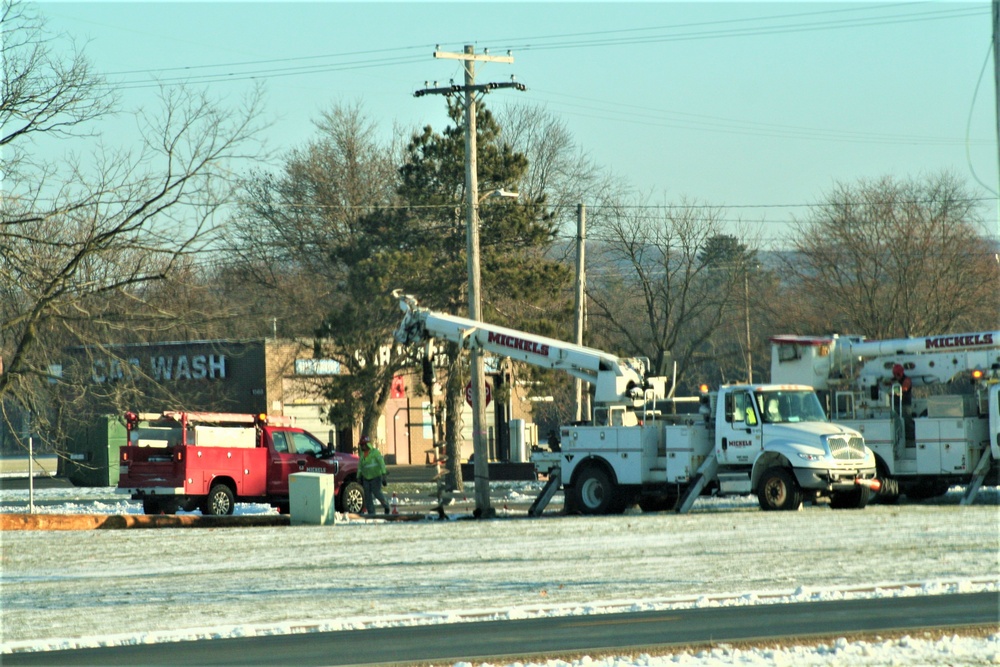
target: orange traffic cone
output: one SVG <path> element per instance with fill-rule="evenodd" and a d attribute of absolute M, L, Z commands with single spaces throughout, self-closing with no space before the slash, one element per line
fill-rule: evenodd
<path fill-rule="evenodd" d="M 398 499 L 396 493 L 397 492 L 393 492 L 390 500 L 391 514 L 396 515 L 398 514 Z"/>

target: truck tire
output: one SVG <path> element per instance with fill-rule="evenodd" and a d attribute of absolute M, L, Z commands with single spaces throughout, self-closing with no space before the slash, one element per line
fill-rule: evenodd
<path fill-rule="evenodd" d="M 147 515 L 158 515 L 163 513 L 163 506 L 159 498 L 144 497 L 142 500 L 143 508 L 143 513 Z"/>
<path fill-rule="evenodd" d="M 831 509 L 864 509 L 875 494 L 870 488 L 860 486 L 855 489 L 850 491 L 833 493 L 830 500 L 830 505 Z"/>
<path fill-rule="evenodd" d="M 879 476 L 882 485 L 880 489 L 876 494 L 875 500 L 881 504 L 894 505 L 898 503 L 900 496 L 898 481 L 890 476 Z"/>
<path fill-rule="evenodd" d="M 589 466 L 580 473 L 573 487 L 573 504 L 576 510 L 586 515 L 609 514 L 616 505 L 617 489 L 609 476 L 603 469 L 596 466 Z"/>
<path fill-rule="evenodd" d="M 337 502 L 339 511 L 346 513 L 361 514 L 364 503 L 364 495 L 362 487 L 357 481 L 351 481 L 344 484 Z"/>
<path fill-rule="evenodd" d="M 639 507 L 643 513 L 647 513 L 668 511 L 675 508 L 679 498 L 677 494 L 665 493 L 667 494 L 639 495 L 637 502 Z"/>
<path fill-rule="evenodd" d="M 212 486 L 203 504 L 202 509 L 203 514 L 208 515 L 229 515 L 233 514 L 235 502 L 233 491 L 225 484 L 220 483 Z"/>
<path fill-rule="evenodd" d="M 949 486 L 946 482 L 934 481 L 922 481 L 914 484 L 908 484 L 905 491 L 908 500 L 921 501 L 947 494 Z"/>
<path fill-rule="evenodd" d="M 881 504 L 893 505 L 898 503 L 900 496 L 900 491 L 898 481 L 891 476 L 887 465 L 882 458 L 876 456 L 876 477 L 881 483 L 880 489 L 873 494 L 872 502 L 877 502 Z"/>
<path fill-rule="evenodd" d="M 802 494 L 794 477 L 787 469 L 780 467 L 773 467 L 766 470 L 760 480 L 758 487 L 758 500 L 761 509 L 767 511 L 781 511 L 796 510 L 802 505 Z"/>

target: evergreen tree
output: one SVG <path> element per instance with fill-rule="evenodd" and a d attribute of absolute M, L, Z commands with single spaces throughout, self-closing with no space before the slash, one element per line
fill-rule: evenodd
<path fill-rule="evenodd" d="M 368 310 L 372 337 L 388 337 L 399 321 L 399 309 L 387 296 L 393 288 L 416 296 L 422 306 L 460 316 L 468 316 L 465 195 L 465 147 L 461 107 L 451 100 L 448 110 L 453 124 L 439 134 L 428 127 L 414 135 L 407 148 L 398 193 L 403 205 L 379 210 L 360 221 L 362 231 L 332 259 L 354 267 L 348 284 Z M 569 270 L 544 256 L 556 233 L 551 213 L 546 210 L 544 194 L 527 200 L 495 202 L 479 196 L 483 320 L 501 320 L 508 326 L 533 330 L 551 329 L 551 323 L 543 323 L 550 308 L 528 308 L 537 304 L 558 302 L 569 279 Z M 483 194 L 502 188 L 516 191 L 527 171 L 527 159 L 501 141 L 500 128 L 483 104 L 477 106 L 477 156 L 479 185 Z M 443 352 L 448 373 L 445 431 L 452 488 L 461 488 L 462 482 L 458 465 L 459 420 L 467 375 L 458 346 L 450 343 Z M 371 314 L 376 309 L 385 313 L 384 317 Z M 393 353 L 393 363 L 405 363 Z"/>

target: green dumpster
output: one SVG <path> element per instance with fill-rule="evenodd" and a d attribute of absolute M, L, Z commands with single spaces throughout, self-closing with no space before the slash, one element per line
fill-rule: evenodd
<path fill-rule="evenodd" d="M 67 441 L 67 453 L 62 466 L 64 474 L 74 485 L 100 487 L 117 486 L 119 475 L 119 449 L 127 444 L 127 433 L 125 425 L 117 415 L 103 415 L 95 417 L 91 423 L 81 427 L 70 435 Z"/>

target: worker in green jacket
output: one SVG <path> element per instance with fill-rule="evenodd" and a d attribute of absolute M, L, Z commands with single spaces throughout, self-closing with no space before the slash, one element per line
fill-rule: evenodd
<path fill-rule="evenodd" d="M 385 477 L 387 471 L 383 456 L 376 448 L 372 447 L 368 436 L 362 436 L 359 442 L 359 463 L 358 472 L 363 489 L 365 512 L 369 515 L 374 515 L 374 500 L 376 499 L 383 505 L 385 515 L 390 513 L 390 507 L 381 488 L 387 484 Z"/>

